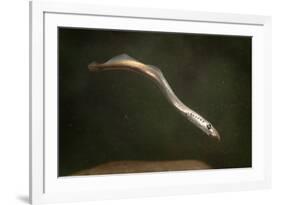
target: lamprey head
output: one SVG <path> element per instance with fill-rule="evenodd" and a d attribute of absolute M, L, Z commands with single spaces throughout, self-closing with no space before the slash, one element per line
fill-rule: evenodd
<path fill-rule="evenodd" d="M 186 109 L 189 109 L 188 112 L 185 113 L 185 117 L 195 125 L 199 128 L 206 134 L 213 139 L 220 141 L 221 138 L 219 133 L 218 132 L 212 124 L 197 113 L 193 111 L 188 108 Z"/>
<path fill-rule="evenodd" d="M 203 131 L 209 136 L 219 141 L 220 141 L 221 138 L 217 130 L 213 127 L 211 123 L 207 122 L 205 125 L 204 127 L 203 125 Z"/>

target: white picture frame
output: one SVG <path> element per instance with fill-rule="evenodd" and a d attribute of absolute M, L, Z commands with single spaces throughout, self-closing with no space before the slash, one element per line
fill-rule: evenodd
<path fill-rule="evenodd" d="M 135 8 L 113 7 L 75 3 L 57 3 L 45 1 L 35 1 L 30 3 L 30 106 L 31 110 L 30 119 L 30 200 L 32 204 L 40 204 L 54 202 L 68 202 L 92 200 L 169 195 L 226 191 L 233 191 L 266 188 L 271 187 L 271 41 L 271 17 L 262 16 L 212 13 L 204 12 L 193 12 L 181 10 L 167 10 L 147 8 Z M 158 31 L 167 31 L 172 30 L 185 33 L 195 33 L 241 35 L 253 36 L 252 75 L 253 125 L 252 168 L 170 172 L 99 176 L 71 177 L 57 178 L 57 155 L 56 142 L 57 138 L 56 127 L 56 93 L 57 86 L 56 82 L 57 56 L 57 30 L 59 26 L 86 28 L 101 28 Z"/>

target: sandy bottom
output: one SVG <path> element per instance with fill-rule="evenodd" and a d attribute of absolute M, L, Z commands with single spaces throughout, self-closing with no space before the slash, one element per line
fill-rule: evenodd
<path fill-rule="evenodd" d="M 172 161 L 115 161 L 102 164 L 96 166 L 89 169 L 82 170 L 78 172 L 72 174 L 72 176 L 87 175 L 107 174 L 130 173 L 153 172 L 172 171 L 195 170 L 207 169 L 211 169 L 212 167 L 206 163 L 202 161 L 194 160 L 174 160 Z"/>

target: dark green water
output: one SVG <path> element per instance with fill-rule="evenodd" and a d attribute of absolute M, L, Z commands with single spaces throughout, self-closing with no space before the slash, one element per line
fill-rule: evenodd
<path fill-rule="evenodd" d="M 164 33 L 117 31 L 91 30 L 59 28 L 59 124 L 59 176 L 64 176 L 80 170 L 89 168 L 102 163 L 117 160 L 172 160 L 195 159 L 207 162 L 214 168 L 230 168 L 251 167 L 251 45 L 251 37 Z M 204 133 L 181 116 L 168 102 L 161 92 L 152 81 L 132 72 L 120 71 L 113 71 L 94 73 L 89 72 L 87 67 L 93 60 L 102 63 L 113 57 L 125 53 L 144 63 L 159 67 L 178 97 L 187 105 L 211 122 L 219 132 L 222 138 L 220 143 L 212 140 Z"/>

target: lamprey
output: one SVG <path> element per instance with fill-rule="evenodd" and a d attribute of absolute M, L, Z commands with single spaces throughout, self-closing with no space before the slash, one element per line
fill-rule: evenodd
<path fill-rule="evenodd" d="M 169 102 L 175 107 L 178 112 L 209 136 L 215 139 L 220 140 L 220 136 L 218 132 L 210 122 L 205 119 L 200 115 L 196 112 L 187 106 L 177 97 L 165 78 L 163 74 L 160 69 L 152 65 L 147 65 L 140 62 L 125 54 L 122 54 L 111 59 L 104 63 L 100 64 L 95 62 L 91 63 L 88 67 L 90 71 L 94 72 L 98 71 L 119 70 L 123 70 L 132 71 L 142 75 L 152 80 L 160 89 Z"/>

